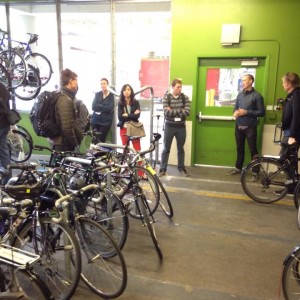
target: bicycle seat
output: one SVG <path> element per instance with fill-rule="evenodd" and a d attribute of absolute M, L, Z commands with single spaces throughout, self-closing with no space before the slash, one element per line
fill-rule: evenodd
<path fill-rule="evenodd" d="M 27 33 L 30 35 L 30 39 L 28 43 L 31 44 L 35 43 L 38 39 L 38 35 L 36 34 Z"/>

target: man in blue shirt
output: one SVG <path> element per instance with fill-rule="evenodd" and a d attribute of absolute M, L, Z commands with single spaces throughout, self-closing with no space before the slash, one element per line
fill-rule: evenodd
<path fill-rule="evenodd" d="M 244 161 L 245 153 L 245 142 L 247 138 L 247 140 L 252 159 L 254 159 L 258 156 L 257 143 L 257 126 L 259 117 L 264 117 L 265 113 L 264 101 L 262 95 L 253 88 L 254 78 L 251 74 L 247 74 L 243 76 L 242 83 L 243 91 L 238 94 L 235 105 L 233 116 L 236 118 L 235 135 L 237 150 L 237 157 L 235 165 L 235 169 L 231 170 L 227 175 L 233 175 L 241 173 Z M 253 170 L 254 179 L 256 179 L 258 170 L 257 171 Z"/>

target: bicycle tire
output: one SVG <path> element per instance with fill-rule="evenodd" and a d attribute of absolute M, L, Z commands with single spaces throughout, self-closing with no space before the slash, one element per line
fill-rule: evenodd
<path fill-rule="evenodd" d="M 38 70 L 34 67 L 30 65 L 28 65 L 28 69 L 26 73 L 26 76 L 22 84 L 15 88 L 13 90 L 14 95 L 20 99 L 26 101 L 34 99 L 40 93 L 41 87 L 41 80 L 39 76 Z"/>
<path fill-rule="evenodd" d="M 140 211 L 141 215 L 143 215 L 143 221 L 146 225 L 150 235 L 155 248 L 160 260 L 164 259 L 163 258 L 163 255 L 159 245 L 158 240 L 156 236 L 153 217 L 151 215 L 147 199 L 142 195 L 140 196 L 142 197 L 138 197 L 137 202 L 138 200 L 138 204 L 137 204 Z M 152 220 L 152 221 L 150 220 L 151 218 Z"/>
<path fill-rule="evenodd" d="M 39 225 L 34 229 L 32 226 L 32 220 L 24 224 L 13 244 L 13 246 L 40 255 L 40 259 L 38 263 L 32 266 L 33 270 L 47 286 L 55 299 L 65 300 L 66 299 L 70 299 L 77 287 L 80 279 L 81 267 L 81 258 L 80 247 L 73 231 L 69 226 L 62 223 L 58 224 L 53 222 L 50 217 L 39 217 Z"/>
<path fill-rule="evenodd" d="M 7 70 L 10 76 L 11 82 L 11 88 L 14 89 L 22 85 L 26 78 L 27 66 L 27 65 L 22 55 L 18 52 L 12 49 L 0 51 L 0 64 L 2 64 Z"/>
<path fill-rule="evenodd" d="M 54 300 L 54 299 L 48 287 L 47 286 L 39 277 L 34 271 L 26 269 L 17 269 L 15 273 L 18 283 L 21 287 L 22 291 L 29 299 L 34 300 Z"/>
<path fill-rule="evenodd" d="M 6 88 L 10 90 L 12 86 L 12 84 L 9 72 L 7 70 L 1 63 L 0 65 L 0 82 L 5 85 Z"/>
<path fill-rule="evenodd" d="M 13 129 L 12 128 L 11 133 L 8 134 L 7 139 L 8 149 L 9 147 L 10 158 L 13 162 L 20 163 L 27 161 L 31 156 L 32 155 L 33 145 L 27 135 L 22 132 L 18 130 Z"/>
<path fill-rule="evenodd" d="M 119 248 L 123 249 L 127 239 L 128 234 L 129 226 L 128 216 L 126 215 L 124 206 L 122 202 L 116 194 L 111 189 L 105 189 L 105 196 L 101 195 L 100 191 L 96 191 L 91 195 L 90 199 L 95 199 L 90 201 L 86 204 L 84 215 L 89 218 L 97 222 L 111 234 L 116 242 Z M 107 199 L 111 199 L 112 204 L 110 209 Z"/>
<path fill-rule="evenodd" d="M 27 136 L 33 145 L 33 139 L 29 131 L 24 127 L 18 124 L 16 129 L 22 132 L 27 135 Z"/>
<path fill-rule="evenodd" d="M 285 257 L 283 272 L 282 270 L 282 288 L 285 300 L 294 300 L 299 299 L 300 287 L 300 249 L 298 245 L 286 258 Z"/>
<path fill-rule="evenodd" d="M 294 204 L 295 206 L 298 210 L 298 224 L 300 225 L 299 221 L 300 221 L 299 219 L 300 215 L 299 217 L 299 212 L 300 196 L 300 181 L 299 181 L 296 186 L 296 187 L 294 191 Z"/>
<path fill-rule="evenodd" d="M 160 192 L 160 195 L 159 204 L 163 211 L 166 215 L 167 217 L 171 218 L 174 216 L 174 212 L 172 204 L 168 194 L 163 184 L 157 175 L 156 173 L 154 176 L 154 177 L 158 184 Z"/>
<path fill-rule="evenodd" d="M 130 168 L 135 177 L 139 174 L 144 174 L 139 178 L 138 185 L 141 187 L 146 198 L 150 209 L 150 215 L 153 215 L 157 209 L 159 204 L 159 199 L 160 195 L 159 188 L 158 184 L 151 172 L 145 168 L 141 166 L 134 166 Z M 136 219 L 141 219 L 142 217 L 136 209 L 134 200 L 131 199 L 135 197 L 134 191 L 129 191 L 123 195 L 122 200 L 124 205 L 129 203 L 129 215 Z M 112 173 L 112 177 L 114 176 Z"/>
<path fill-rule="evenodd" d="M 45 55 L 38 53 L 31 53 L 25 57 L 25 61 L 30 65 L 31 65 L 37 69 L 41 80 L 41 86 L 45 86 L 49 81 L 51 78 L 53 71 L 51 63 Z"/>
<path fill-rule="evenodd" d="M 81 253 L 82 257 L 82 265 L 81 278 L 89 288 L 98 295 L 105 298 L 115 298 L 120 296 L 125 290 L 127 283 L 127 267 L 123 256 L 114 239 L 101 225 L 94 221 L 84 217 L 79 217 L 78 222 L 82 236 L 81 243 L 82 249 Z"/>
<path fill-rule="evenodd" d="M 255 160 L 250 163 L 246 167 L 243 171 L 241 177 L 241 181 L 242 187 L 245 193 L 253 200 L 260 203 L 269 204 L 278 201 L 284 197 L 288 193 L 288 188 L 285 183 L 289 178 L 288 172 L 282 168 L 282 164 L 273 158 L 263 157 Z M 258 177 L 256 181 L 252 181 L 253 175 L 253 169 L 259 169 Z"/>

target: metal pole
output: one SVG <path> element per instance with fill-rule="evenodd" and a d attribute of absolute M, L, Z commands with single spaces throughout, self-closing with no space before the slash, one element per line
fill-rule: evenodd
<path fill-rule="evenodd" d="M 58 55 L 59 67 L 59 71 L 63 70 L 63 61 L 62 44 L 62 39 L 61 22 L 61 5 L 60 0 L 56 0 L 56 9 L 57 27 L 57 31 L 58 49 Z"/>

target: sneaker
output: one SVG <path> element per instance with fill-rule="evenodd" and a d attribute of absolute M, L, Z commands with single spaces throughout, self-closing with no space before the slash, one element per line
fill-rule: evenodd
<path fill-rule="evenodd" d="M 156 175 L 159 177 L 161 177 L 165 175 L 166 173 L 166 171 L 164 170 L 160 170 L 158 174 Z"/>
<path fill-rule="evenodd" d="M 180 171 L 179 171 L 181 175 L 185 177 L 189 177 L 189 176 L 188 172 L 184 169 Z"/>
<path fill-rule="evenodd" d="M 241 174 L 242 170 L 240 169 L 235 168 L 235 169 L 232 170 L 227 173 L 227 175 L 234 175 Z"/>
<path fill-rule="evenodd" d="M 279 190 L 273 192 L 277 195 L 281 195 L 284 189 Z M 293 196 L 294 192 L 295 191 L 289 190 L 288 189 L 287 195 L 292 196 Z"/>

